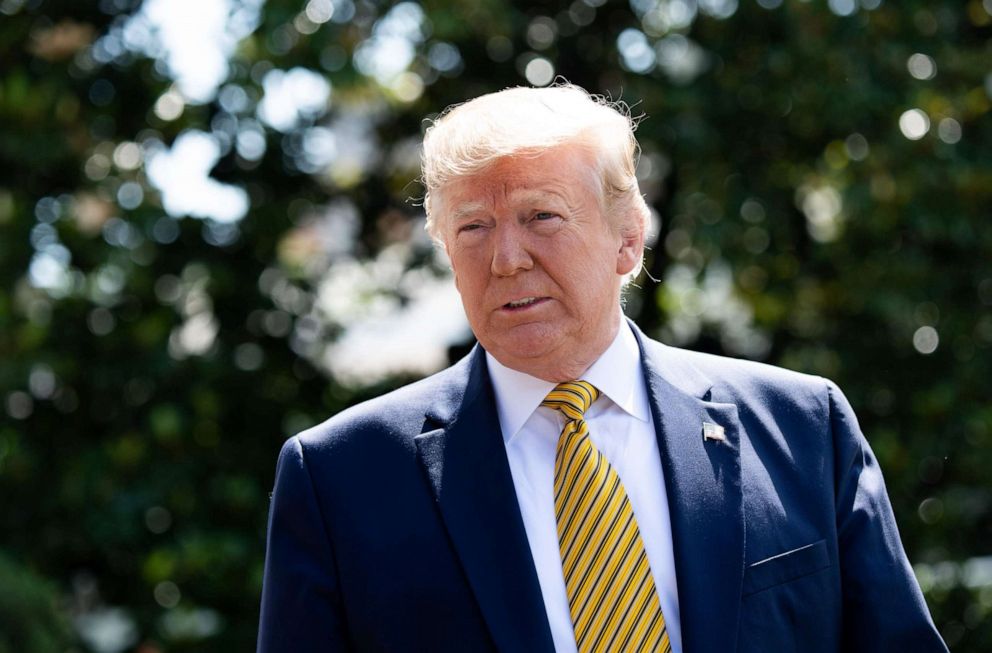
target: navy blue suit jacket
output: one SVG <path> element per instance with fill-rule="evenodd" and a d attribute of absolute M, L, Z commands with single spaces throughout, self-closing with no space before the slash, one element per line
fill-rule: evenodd
<path fill-rule="evenodd" d="M 762 365 L 675 349 L 647 339 L 637 329 L 670 508 L 683 644 L 686 653 L 887 651 L 914 652 L 944 651 L 901 545 L 878 465 L 843 394 L 827 380 Z M 259 637 L 260 653 L 305 653 L 321 651 L 553 651 L 552 639 L 505 452 L 483 350 L 477 347 L 466 359 L 436 375 L 350 409 L 287 441 L 280 455 L 271 507 Z M 702 438 L 703 420 L 724 426 L 725 443 Z"/>

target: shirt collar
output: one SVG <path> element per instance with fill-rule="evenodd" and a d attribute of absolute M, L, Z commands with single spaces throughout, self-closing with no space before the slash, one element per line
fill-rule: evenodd
<path fill-rule="evenodd" d="M 606 350 L 580 378 L 592 384 L 611 401 L 630 415 L 643 422 L 650 421 L 650 411 L 642 372 L 639 347 L 629 325 L 623 320 L 613 341 Z M 486 351 L 489 374 L 494 387 L 498 414 L 504 441 L 508 442 L 517 434 L 550 391 L 554 388 L 555 384 L 504 366 Z"/>

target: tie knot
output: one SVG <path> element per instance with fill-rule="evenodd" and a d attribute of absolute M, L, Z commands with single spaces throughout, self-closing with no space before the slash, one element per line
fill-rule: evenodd
<path fill-rule="evenodd" d="M 559 410 L 569 419 L 574 420 L 582 419 L 584 413 L 595 401 L 600 393 L 593 385 L 585 381 L 575 381 L 558 384 L 547 396 L 541 405 Z"/>

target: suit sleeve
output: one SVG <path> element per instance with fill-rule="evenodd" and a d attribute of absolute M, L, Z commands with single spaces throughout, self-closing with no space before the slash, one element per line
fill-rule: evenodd
<path fill-rule="evenodd" d="M 836 457 L 837 522 L 843 597 L 843 651 L 899 651 L 911 653 L 947 652 L 946 647 L 935 627 L 902 545 L 879 466 L 869 445 L 861 432 L 851 406 L 838 388 L 828 381 L 830 420 Z"/>
<path fill-rule="evenodd" d="M 348 651 L 350 647 L 348 643 L 334 555 L 300 441 L 295 436 L 285 443 L 279 457 L 270 509 L 258 639 L 258 653 L 306 653 Z"/>

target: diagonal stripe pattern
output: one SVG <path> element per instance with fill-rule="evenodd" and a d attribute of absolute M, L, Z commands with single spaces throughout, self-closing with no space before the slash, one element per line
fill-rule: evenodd
<path fill-rule="evenodd" d="M 557 445 L 554 474 L 554 495 L 559 544 L 565 582 L 577 647 L 580 653 L 618 651 L 653 651 L 669 653 L 671 649 L 659 599 L 633 511 L 619 476 L 606 459 L 593 445 L 583 415 L 601 393 L 585 380 L 558 384 L 541 405 L 561 411 L 567 419 Z"/>

